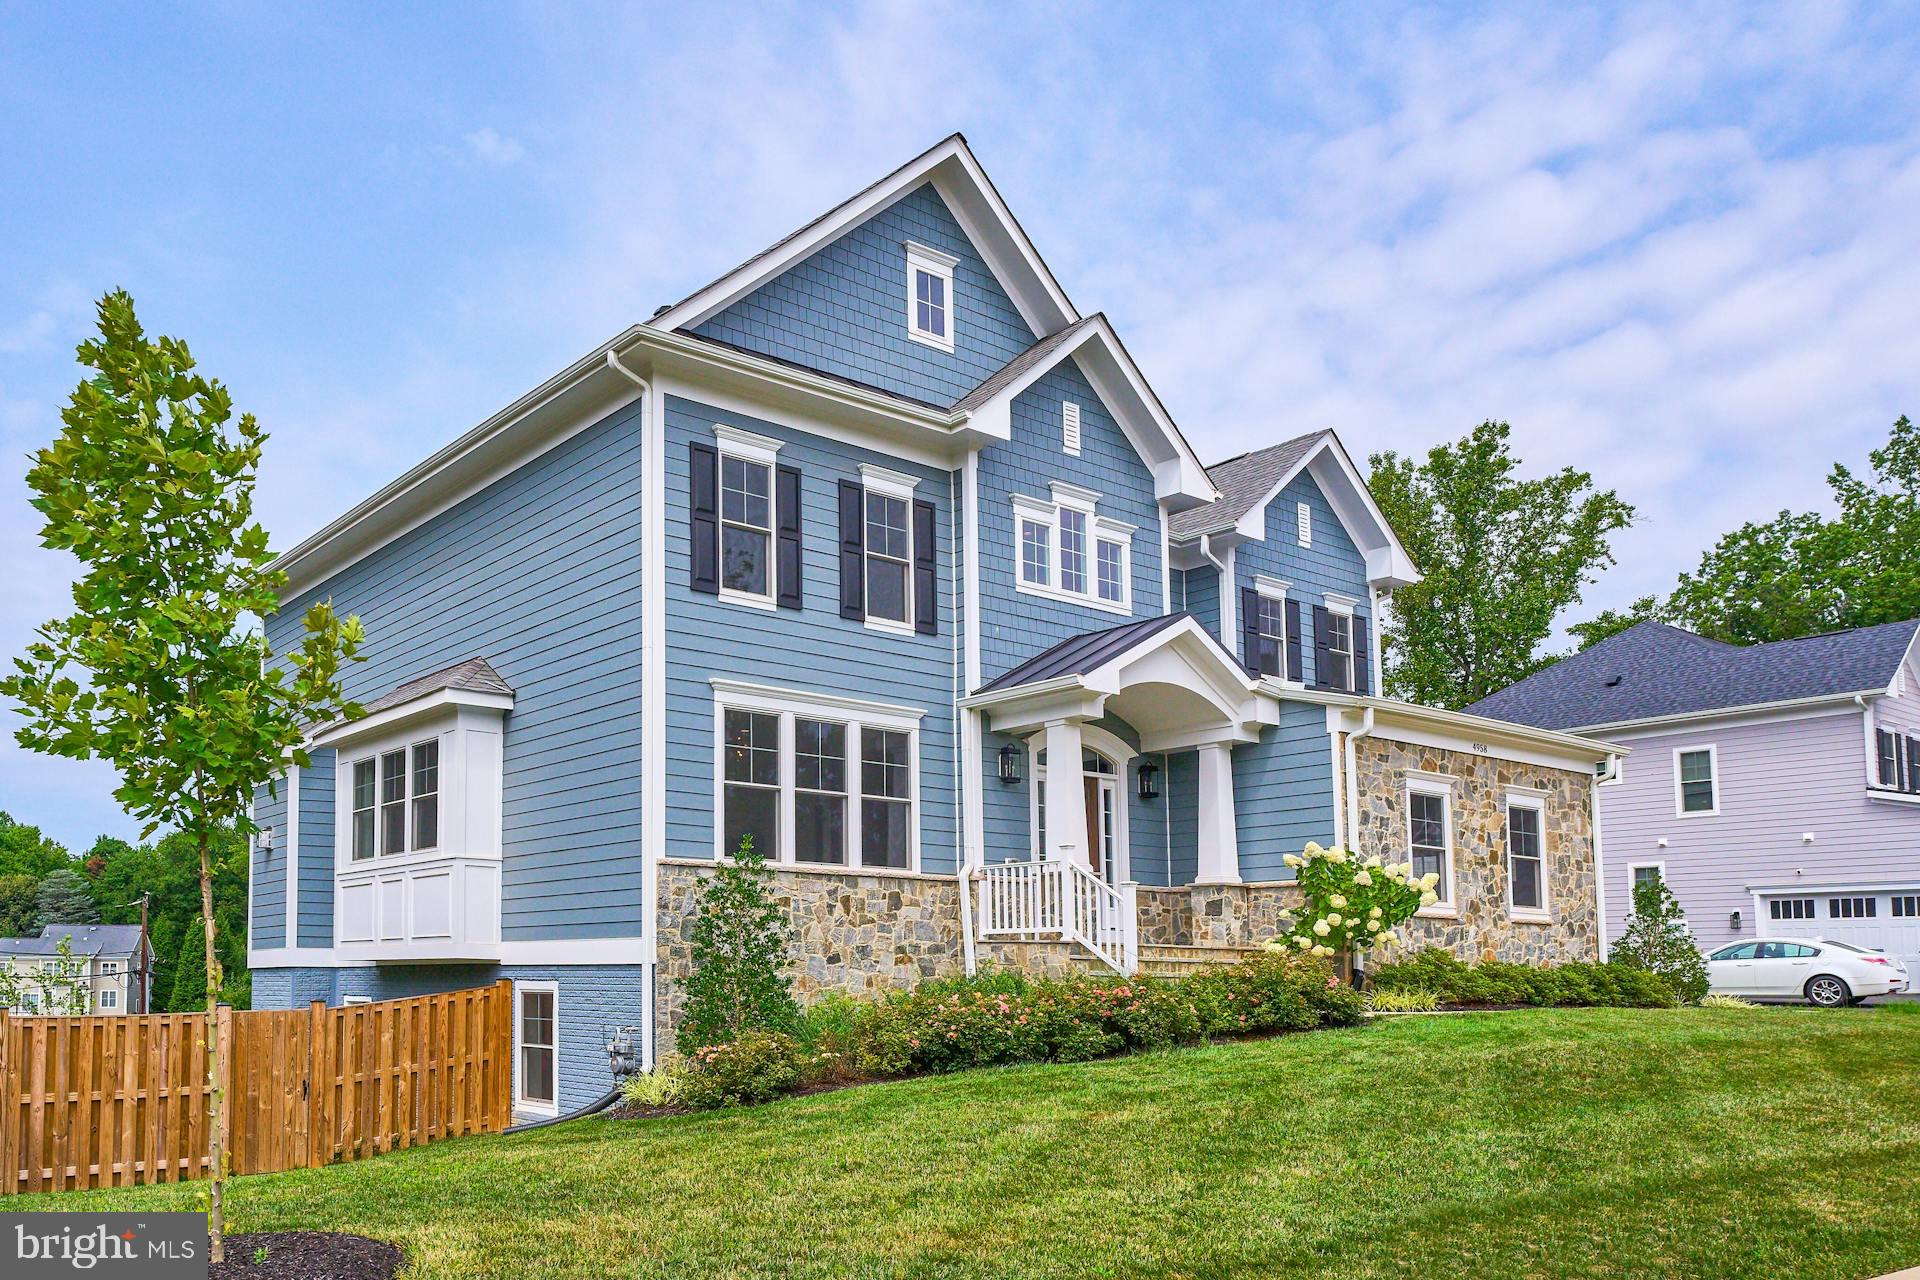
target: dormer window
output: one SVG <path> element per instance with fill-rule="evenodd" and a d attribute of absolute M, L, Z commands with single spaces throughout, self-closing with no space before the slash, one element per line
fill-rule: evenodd
<path fill-rule="evenodd" d="M 950 352 L 954 350 L 953 274 L 958 262 L 956 257 L 909 241 L 907 248 L 907 301 L 908 335 L 912 340 Z"/>

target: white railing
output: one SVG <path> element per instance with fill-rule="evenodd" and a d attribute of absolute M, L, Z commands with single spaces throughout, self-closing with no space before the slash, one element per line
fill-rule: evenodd
<path fill-rule="evenodd" d="M 1076 861 L 1055 860 L 994 864 L 983 867 L 979 909 L 980 936 L 1037 935 L 1053 936 L 1080 943 L 1119 973 L 1133 973 L 1138 966 L 1137 887 L 1130 883 L 1116 889 Z"/>

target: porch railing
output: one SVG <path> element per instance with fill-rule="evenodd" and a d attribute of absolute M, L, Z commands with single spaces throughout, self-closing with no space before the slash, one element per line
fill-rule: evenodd
<path fill-rule="evenodd" d="M 1081 944 L 1116 971 L 1128 975 L 1138 967 L 1137 888 L 1130 883 L 1116 889 L 1077 861 L 1052 860 L 994 864 L 984 867 L 979 902 L 980 935 L 987 938 L 1023 935 L 1058 937 Z"/>

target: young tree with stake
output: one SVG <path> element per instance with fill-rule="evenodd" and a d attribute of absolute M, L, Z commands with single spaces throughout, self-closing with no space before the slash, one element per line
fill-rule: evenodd
<path fill-rule="evenodd" d="M 251 832 L 250 805 L 257 787 L 272 786 L 289 759 L 305 766 L 303 725 L 361 714 L 339 682 L 340 664 L 356 659 L 363 633 L 357 618 L 339 619 L 325 602 L 307 609 L 300 646 L 276 656 L 252 622 L 276 611 L 283 575 L 271 569 L 267 533 L 253 517 L 253 490 L 265 435 L 250 414 L 235 420 L 226 387 L 197 373 L 185 342 L 143 334 L 130 295 L 116 290 L 98 303 L 99 336 L 79 344 L 78 360 L 90 370 L 62 412 L 63 429 L 52 445 L 35 453 L 28 477 L 45 547 L 71 551 L 81 563 L 70 616 L 46 623 L 0 687 L 28 720 L 15 736 L 28 748 L 76 759 L 105 759 L 120 773 L 117 801 L 146 824 L 142 839 L 161 826 L 174 827 L 197 856 L 207 979 L 211 1261 L 222 1260 L 224 1174 L 219 1075 L 223 1053 L 216 1010 L 221 997 L 209 845 L 223 826 Z"/>

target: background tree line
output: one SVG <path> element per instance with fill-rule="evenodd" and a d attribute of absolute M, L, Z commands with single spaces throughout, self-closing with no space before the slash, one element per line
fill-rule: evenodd
<path fill-rule="evenodd" d="M 175 832 L 138 845 L 104 835 L 79 854 L 0 810 L 0 937 L 36 936 L 46 924 L 139 924 L 141 893 L 150 893 L 149 930 L 156 961 L 152 987 L 154 1011 L 193 1012 L 204 1008 L 206 981 L 197 866 L 187 837 Z M 248 860 L 247 841 L 229 830 L 216 840 L 213 889 L 221 959 L 228 975 L 223 997 L 239 1009 L 250 1006 L 250 981 L 245 954 Z"/>
<path fill-rule="evenodd" d="M 1665 621 L 1728 643 L 1751 644 L 1920 617 L 1920 438 L 1920 432 L 1905 415 L 1894 423 L 1887 443 L 1870 454 L 1871 475 L 1862 478 L 1838 463 L 1827 477 L 1836 515 L 1783 511 L 1767 522 L 1748 522 L 1719 540 L 1666 596 L 1650 596 L 1569 626 L 1563 622 L 1601 572 L 1615 563 L 1611 536 L 1629 526 L 1637 513 L 1613 491 L 1598 488 L 1591 474 L 1571 467 L 1545 475 L 1526 477 L 1511 450 L 1508 424 L 1490 421 L 1418 458 L 1389 451 L 1370 457 L 1372 491 L 1425 578 L 1395 593 L 1382 629 L 1388 695 L 1457 710 L 1568 656 L 1549 644 L 1562 628 L 1578 652 L 1642 621 Z"/>

